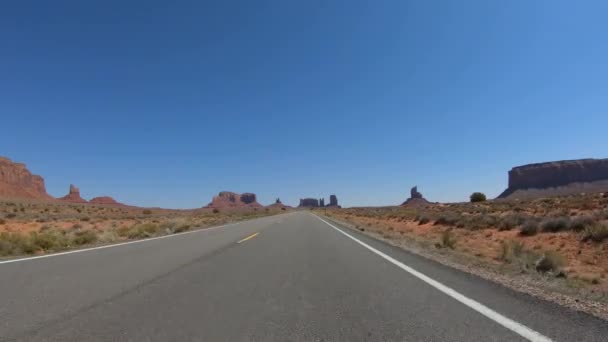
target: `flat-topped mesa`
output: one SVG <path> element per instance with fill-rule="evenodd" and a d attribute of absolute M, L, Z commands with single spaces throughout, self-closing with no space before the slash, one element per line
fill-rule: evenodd
<path fill-rule="evenodd" d="M 608 159 L 581 159 L 577 160 L 566 160 L 531 164 L 514 167 L 509 172 L 508 188 L 497 198 L 502 198 L 513 197 L 512 195 L 517 191 L 517 197 L 526 198 L 541 197 L 549 195 L 562 195 L 571 193 L 586 192 L 597 192 L 606 191 L 608 184 Z M 543 192 L 538 190 L 548 190 Z"/>
<path fill-rule="evenodd" d="M 80 192 L 79 188 L 72 184 L 70 184 L 69 192 L 66 196 L 59 198 L 59 200 L 68 202 L 73 203 L 88 203 L 87 201 L 80 196 Z"/>
<path fill-rule="evenodd" d="M 107 196 L 99 196 L 101 197 L 96 197 L 90 200 L 89 203 L 93 204 L 102 205 L 125 205 L 123 204 L 118 202 L 111 197 Z"/>
<path fill-rule="evenodd" d="M 32 174 L 23 163 L 16 163 L 5 157 L 0 157 L 0 198 L 15 198 L 36 199 L 49 200 L 54 199 L 46 191 L 44 180 L 41 176 Z"/>
<path fill-rule="evenodd" d="M 315 198 L 303 198 L 305 199 L 300 199 L 300 203 L 298 207 L 312 207 L 314 208 L 319 207 L 319 200 Z"/>
<path fill-rule="evenodd" d="M 429 203 L 417 189 L 417 186 L 415 186 L 411 188 L 410 193 L 410 198 L 409 198 L 404 202 L 400 205 L 405 206 L 424 205 L 429 204 Z"/>
<path fill-rule="evenodd" d="M 255 194 L 251 193 L 246 193 L 240 194 L 232 192 L 226 191 L 221 191 L 218 195 L 213 197 L 212 201 L 205 208 L 218 208 L 216 209 L 225 208 L 256 208 L 263 206 L 257 202 L 257 198 Z"/>

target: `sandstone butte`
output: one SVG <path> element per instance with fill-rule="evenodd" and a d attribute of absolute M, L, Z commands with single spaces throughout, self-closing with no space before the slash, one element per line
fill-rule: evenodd
<path fill-rule="evenodd" d="M 257 202 L 256 194 L 250 193 L 246 193 L 240 194 L 233 192 L 226 191 L 222 191 L 216 196 L 214 196 L 212 200 L 205 208 L 223 209 L 230 208 L 262 208 L 263 206 Z"/>
<path fill-rule="evenodd" d="M 59 200 L 72 203 L 88 203 L 87 201 L 80 196 L 80 189 L 75 186 L 71 184 L 69 189 L 69 193 L 66 196 L 59 198 Z"/>

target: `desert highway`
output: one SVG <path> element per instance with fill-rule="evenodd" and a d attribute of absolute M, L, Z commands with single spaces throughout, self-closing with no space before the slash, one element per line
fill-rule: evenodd
<path fill-rule="evenodd" d="M 532 341 L 605 341 L 608 337 L 608 322 L 523 295 L 481 279 L 440 265 L 315 216 L 308 212 L 295 212 L 208 229 L 133 243 L 40 258 L 0 261 L 0 340 L 5 341 Z"/>

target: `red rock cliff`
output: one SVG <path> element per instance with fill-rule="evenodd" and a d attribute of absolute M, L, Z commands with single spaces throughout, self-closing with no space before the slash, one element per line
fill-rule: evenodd
<path fill-rule="evenodd" d="M 4 157 L 0 157 L 0 197 L 7 198 L 20 198 L 41 199 L 48 200 L 53 199 L 46 191 L 44 180 L 41 176 L 34 175 L 26 168 L 25 164 L 12 162 L 10 159 Z"/>

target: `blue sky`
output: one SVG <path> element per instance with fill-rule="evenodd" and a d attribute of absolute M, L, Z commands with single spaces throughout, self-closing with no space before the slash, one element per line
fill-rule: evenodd
<path fill-rule="evenodd" d="M 473 190 L 496 196 L 507 186 L 507 171 L 514 166 L 533 162 L 607 156 L 608 140 L 608 22 L 606 1 L 260 1 L 21 1 L 3 5 L 0 14 L 0 154 L 25 163 L 32 171 L 45 177 L 48 192 L 57 197 L 67 192 L 70 182 L 79 186 L 85 199 L 106 194 L 129 204 L 182 208 L 201 207 L 220 191 L 255 192 L 265 205 L 277 197 L 296 205 L 299 197 L 327 197 L 334 192 L 345 206 L 400 204 L 414 184 L 431 201 L 464 201 Z"/>

